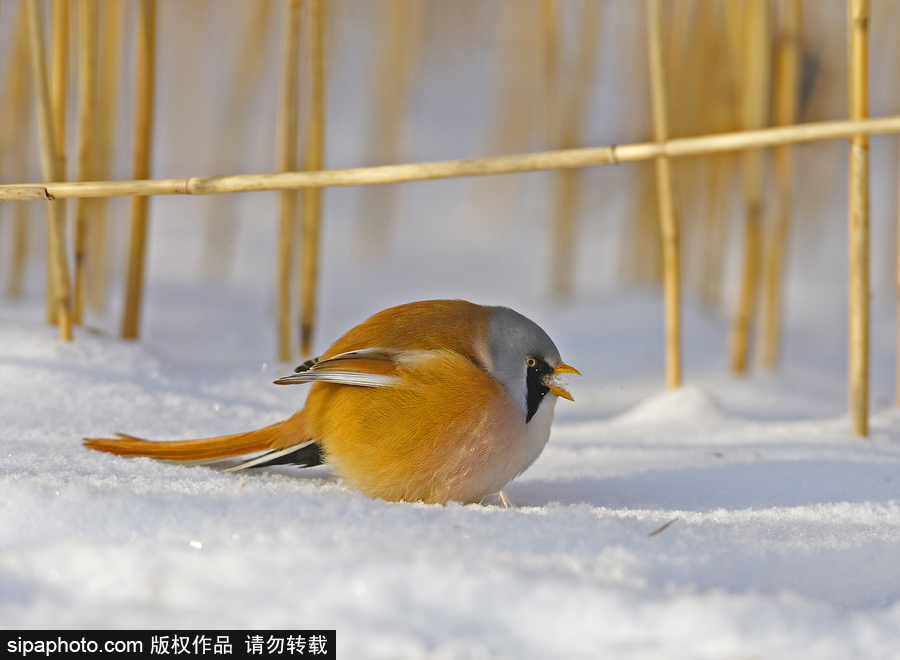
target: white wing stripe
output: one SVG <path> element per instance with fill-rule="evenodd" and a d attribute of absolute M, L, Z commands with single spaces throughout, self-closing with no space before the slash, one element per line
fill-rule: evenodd
<path fill-rule="evenodd" d="M 401 380 L 399 377 L 373 373 L 330 370 L 317 371 L 312 370 L 287 376 L 276 381 L 277 384 L 290 384 L 312 382 L 326 382 L 367 387 L 390 387 L 400 384 Z"/>
<path fill-rule="evenodd" d="M 276 451 L 269 451 L 259 456 L 230 467 L 224 470 L 226 472 L 232 472 L 252 467 L 260 463 L 264 463 L 296 451 L 314 442 L 314 440 L 308 440 L 308 441 Z"/>

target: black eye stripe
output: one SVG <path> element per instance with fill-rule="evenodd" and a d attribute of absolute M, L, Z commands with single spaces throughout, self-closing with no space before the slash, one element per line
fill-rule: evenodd
<path fill-rule="evenodd" d="M 537 359 L 533 357 L 528 357 L 526 361 L 527 368 L 526 373 L 526 423 L 530 422 L 532 418 L 537 411 L 545 395 L 549 392 L 549 388 L 543 383 L 543 377 L 553 371 L 546 362 Z"/>

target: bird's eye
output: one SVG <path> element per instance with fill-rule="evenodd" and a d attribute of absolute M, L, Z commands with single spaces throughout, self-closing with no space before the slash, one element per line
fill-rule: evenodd
<path fill-rule="evenodd" d="M 529 368 L 533 368 L 537 366 L 537 360 L 533 357 L 528 357 L 526 360 L 526 364 Z"/>

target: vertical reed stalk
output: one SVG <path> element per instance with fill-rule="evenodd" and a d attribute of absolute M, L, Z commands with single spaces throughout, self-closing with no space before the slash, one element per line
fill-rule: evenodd
<path fill-rule="evenodd" d="M 715 308 L 720 307 L 731 195 L 735 172 L 736 159 L 734 154 L 717 154 L 705 159 L 708 166 L 707 203 L 703 213 L 701 241 L 702 245 L 701 297 L 706 307 Z M 712 79 L 705 84 L 712 96 L 709 131 L 713 133 L 731 132 L 738 129 L 739 113 L 736 90 L 738 86 L 739 44 L 733 44 L 732 40 L 739 40 L 740 33 L 729 28 L 734 16 L 740 13 L 740 6 L 735 3 L 722 4 L 716 8 L 715 23 L 712 28 L 716 43 L 710 75 Z"/>
<path fill-rule="evenodd" d="M 22 294 L 22 276 L 25 266 L 29 242 L 29 204 L 25 202 L 15 202 L 14 207 L 13 248 L 10 263 L 10 273 L 7 288 L 7 295 L 12 298 L 19 298 Z"/>
<path fill-rule="evenodd" d="M 51 18 L 50 87 L 51 101 L 57 146 L 57 158 L 60 159 L 59 170 L 64 178 L 67 171 L 66 144 L 67 90 L 68 57 L 69 45 L 69 25 L 70 21 L 69 0 L 53 0 Z"/>
<path fill-rule="evenodd" d="M 367 159 L 370 164 L 389 164 L 401 162 L 403 153 L 403 130 L 406 119 L 405 104 L 407 87 L 411 66 L 410 39 L 408 32 L 416 28 L 415 19 L 409 10 L 409 3 L 405 0 L 387 0 L 378 8 L 380 23 L 375 81 L 374 105 L 368 133 Z M 357 237 L 361 257 L 371 259 L 387 255 L 396 211 L 398 186 L 371 186 L 365 190 L 365 217 Z"/>
<path fill-rule="evenodd" d="M 544 86 L 543 93 L 545 101 L 544 108 L 544 113 L 546 148 L 553 148 L 558 141 L 559 107 L 560 86 L 559 81 L 559 11 L 558 0 L 541 0 L 541 12 L 542 34 L 544 50 Z"/>
<path fill-rule="evenodd" d="M 760 242 L 764 179 L 765 175 L 765 152 L 759 149 L 751 149 L 744 153 L 743 178 L 746 210 L 744 244 L 744 265 L 738 304 L 732 323 L 731 364 L 734 371 L 741 375 L 747 369 L 750 346 L 750 329 L 756 313 L 760 274 Z M 766 125 L 769 109 L 770 50 L 769 43 L 769 21 L 768 0 L 747 0 L 745 5 L 742 59 L 743 77 L 742 100 L 742 123 L 744 129 L 762 128 Z"/>
<path fill-rule="evenodd" d="M 666 381 L 669 388 L 677 388 L 681 383 L 680 296 L 680 268 L 679 223 L 675 206 L 671 161 L 666 157 L 658 157 L 655 162 L 656 166 L 657 196 L 659 207 L 659 218 L 663 249 L 663 277 L 665 302 L 666 352 Z M 668 113 L 666 91 L 666 77 L 662 33 L 663 22 L 661 0 L 647 0 L 648 57 L 649 61 L 654 139 L 661 143 L 668 139 Z"/>
<path fill-rule="evenodd" d="M 150 177 L 154 100 L 155 92 L 156 36 L 156 0 L 141 0 L 138 20 L 133 175 L 135 179 L 146 179 Z M 137 339 L 139 331 L 146 249 L 148 197 L 140 196 L 132 198 L 131 215 L 131 230 L 125 304 L 121 336 L 126 339 Z"/>
<path fill-rule="evenodd" d="M 99 47 L 99 68 L 96 129 L 97 133 L 96 156 L 94 164 L 97 177 L 103 181 L 112 177 L 112 161 L 117 123 L 117 105 L 119 85 L 121 74 L 121 54 L 126 14 L 125 0 L 105 0 L 101 41 Z M 89 255 L 87 273 L 87 290 L 90 306 L 97 311 L 105 309 L 107 274 L 107 225 L 109 205 L 109 198 L 97 198 L 89 241 Z"/>
<path fill-rule="evenodd" d="M 305 188 L 302 194 L 301 302 L 300 329 L 301 352 L 304 356 L 310 354 L 312 337 L 317 315 L 317 296 L 321 215 L 321 188 Z M 308 0 L 310 32 L 311 100 L 306 146 L 305 170 L 321 170 L 323 165 L 325 121 L 325 80 L 324 39 L 327 14 L 327 0 Z"/>
<path fill-rule="evenodd" d="M 579 146 L 583 139 L 586 126 L 594 76 L 596 55 L 602 8 L 602 0 L 586 0 L 582 8 L 579 39 L 572 87 L 564 93 L 563 111 L 559 115 L 561 119 L 560 136 L 560 147 L 567 148 Z M 580 181 L 580 171 L 573 168 L 561 169 L 558 175 L 557 201 L 552 286 L 553 294 L 561 299 L 569 298 L 573 289 L 574 267 L 574 240 L 576 216 L 578 208 Z"/>
<path fill-rule="evenodd" d="M 773 162 L 777 191 L 777 209 L 773 224 L 769 232 L 765 257 L 762 360 L 764 368 L 771 370 L 777 366 L 779 357 L 779 339 L 782 297 L 782 285 L 791 203 L 792 179 L 792 148 L 786 145 L 773 150 Z M 783 22 L 777 50 L 775 101 L 774 105 L 775 121 L 776 125 L 791 125 L 797 122 L 799 97 L 801 6 L 799 0 L 786 0 L 783 6 Z"/>
<path fill-rule="evenodd" d="M 32 118 L 31 99 L 28 89 L 30 83 L 27 78 L 29 67 L 28 20 L 26 7 L 19 6 L 19 13 L 16 22 L 15 39 L 8 62 L 5 78 L 6 83 L 3 95 L 3 115 L 6 119 L 0 127 L 0 152 L 11 155 L 12 167 L 11 176 L 13 180 L 25 181 L 28 175 L 29 138 Z M 22 280 L 28 252 L 29 223 L 28 219 L 30 204 L 17 201 L 14 205 L 13 245 L 8 274 L 7 293 L 12 298 L 20 297 L 22 290 Z"/>
<path fill-rule="evenodd" d="M 79 139 L 80 143 L 79 156 L 79 180 L 88 181 L 95 178 L 93 163 L 97 143 L 96 135 L 97 83 L 97 56 L 99 9 L 96 0 L 80 0 L 80 70 Z M 74 299 L 74 323 L 82 324 L 85 304 L 85 262 L 87 243 L 88 223 L 93 221 L 91 215 L 96 206 L 93 200 L 79 198 L 76 209 L 75 250 L 74 258 L 75 274 Z"/>
<path fill-rule="evenodd" d="M 854 434 L 863 436 L 868 434 L 869 335 L 869 253 L 870 247 L 869 224 L 869 139 L 867 135 L 858 135 L 850 139 L 849 243 L 849 404 Z M 868 91 L 868 44 L 869 0 L 848 0 L 849 28 L 849 62 L 848 67 L 849 113 L 850 119 L 860 119 L 869 115 Z"/>
<path fill-rule="evenodd" d="M 42 145 L 42 161 L 44 178 L 48 181 L 59 181 L 63 175 L 57 149 L 58 143 L 51 102 L 39 0 L 27 0 L 28 23 L 33 80 L 35 86 Z M 70 304 L 70 282 L 65 247 L 65 233 L 63 207 L 60 203 L 49 201 L 45 204 L 48 221 L 48 258 L 50 265 L 49 272 L 53 296 L 48 309 L 48 317 L 58 323 L 62 340 L 71 340 L 72 336 Z"/>
<path fill-rule="evenodd" d="M 69 7 L 68 0 L 53 0 L 51 5 L 50 50 L 50 100 L 55 131 L 57 167 L 58 180 L 65 180 L 67 175 L 66 135 L 68 54 L 69 44 Z M 58 323 L 54 309 L 57 296 L 55 289 L 57 278 L 52 275 L 53 260 L 48 257 L 47 316 L 49 323 Z M 62 223 L 65 228 L 68 204 L 63 202 L 56 211 L 62 218 Z"/>
<path fill-rule="evenodd" d="M 269 52 L 268 45 L 272 38 L 273 12 L 276 8 L 275 0 L 256 0 L 251 7 L 252 16 L 243 35 L 236 70 L 232 79 L 225 114 L 221 122 L 220 130 L 225 137 L 216 143 L 214 164 L 224 172 L 237 172 L 241 165 L 242 156 L 251 146 L 247 129 L 249 113 L 260 94 Z M 233 200 L 227 197 L 215 196 L 209 200 L 209 209 L 204 222 L 205 236 L 201 267 L 203 273 L 213 278 L 225 278 L 231 270 L 235 259 L 239 225 L 239 215 Z"/>
<path fill-rule="evenodd" d="M 297 162 L 299 111 L 299 64 L 300 60 L 301 0 L 285 0 L 285 13 L 282 52 L 281 106 L 279 121 L 279 163 L 281 171 L 297 171 Z M 280 193 L 280 221 L 277 270 L 278 288 L 278 342 L 280 360 L 287 361 L 292 357 L 291 326 L 291 269 L 296 229 L 297 190 L 285 190 Z"/>

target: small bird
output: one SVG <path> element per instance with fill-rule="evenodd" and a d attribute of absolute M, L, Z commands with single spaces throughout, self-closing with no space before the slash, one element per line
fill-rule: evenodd
<path fill-rule="evenodd" d="M 88 448 L 120 455 L 144 456 L 173 461 L 209 461 L 266 451 L 229 469 L 288 464 L 307 467 L 324 464 L 347 485 L 369 496 L 391 501 L 404 501 L 476 503 L 496 493 L 533 463 L 548 441 L 557 396 L 573 400 L 560 381 L 563 374 L 581 374 L 563 362 L 553 341 L 536 323 L 507 307 L 483 306 L 460 300 L 434 300 L 405 304 L 382 311 L 346 333 L 319 358 L 309 360 L 275 384 L 312 383 L 304 407 L 288 419 L 259 430 L 226 436 L 184 441 L 149 441 L 118 433 L 116 439 L 85 438 Z"/>

